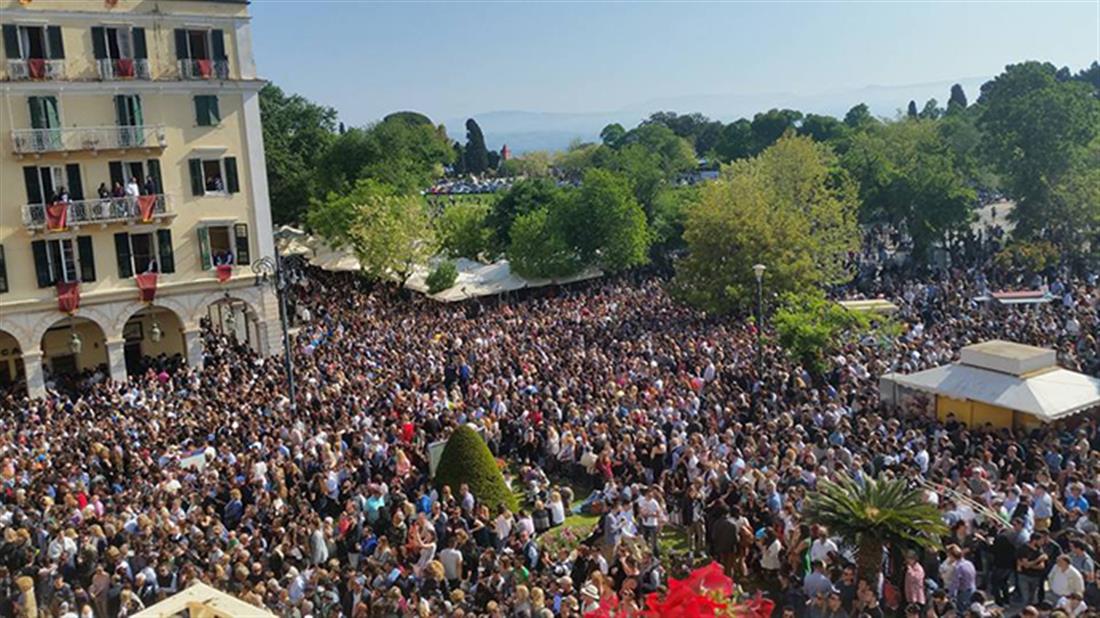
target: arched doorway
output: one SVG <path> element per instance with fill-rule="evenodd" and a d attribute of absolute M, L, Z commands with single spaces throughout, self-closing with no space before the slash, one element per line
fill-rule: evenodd
<path fill-rule="evenodd" d="M 42 336 L 41 345 L 44 366 L 50 378 L 74 377 L 86 372 L 91 372 L 102 369 L 105 375 L 110 375 L 107 369 L 108 359 L 104 332 L 98 324 L 86 318 L 73 316 L 63 318 L 54 323 Z"/>
<path fill-rule="evenodd" d="M 260 321 L 256 313 L 248 302 L 227 295 L 209 305 L 207 311 L 207 317 L 213 331 L 225 335 L 238 342 L 246 344 L 254 351 L 258 353 L 262 352 L 261 342 Z"/>
<path fill-rule="evenodd" d="M 9 392 L 21 385 L 25 385 L 25 370 L 22 358 L 22 352 L 17 339 L 8 332 L 0 330 L 0 394 Z"/>
<path fill-rule="evenodd" d="M 166 369 L 177 367 L 185 363 L 186 350 L 184 340 L 182 322 L 174 311 L 160 306 L 150 305 L 135 312 L 124 325 L 122 334 L 125 341 L 123 349 L 127 374 L 131 376 L 139 375 L 151 367 Z"/>

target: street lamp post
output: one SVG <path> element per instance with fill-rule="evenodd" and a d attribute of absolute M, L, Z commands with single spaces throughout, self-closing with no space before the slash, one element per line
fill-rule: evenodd
<path fill-rule="evenodd" d="M 762 339 L 763 320 L 762 297 L 762 280 L 766 268 L 763 264 L 757 263 L 752 267 L 757 284 L 757 313 L 756 336 L 756 359 L 757 379 L 762 382 L 763 376 Z"/>
<path fill-rule="evenodd" d="M 283 258 L 279 254 L 278 246 L 274 247 L 274 258 L 265 256 L 253 263 L 251 267 L 253 271 L 257 276 L 257 285 L 272 284 L 279 302 L 280 318 L 284 349 L 284 364 L 292 411 L 297 409 L 296 386 L 289 332 L 289 317 L 286 298 L 287 287 L 289 283 Z"/>

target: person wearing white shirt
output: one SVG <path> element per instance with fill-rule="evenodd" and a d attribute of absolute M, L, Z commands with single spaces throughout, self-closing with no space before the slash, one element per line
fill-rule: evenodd
<path fill-rule="evenodd" d="M 642 534 L 650 546 L 655 557 L 660 555 L 658 542 L 659 528 L 663 518 L 664 511 L 662 505 L 656 498 L 656 491 L 651 487 L 637 502 Z"/>
<path fill-rule="evenodd" d="M 550 501 L 548 505 L 550 513 L 550 521 L 551 527 L 555 527 L 564 523 L 566 515 L 563 501 L 560 493 L 556 491 L 552 491 L 550 497 Z"/>
<path fill-rule="evenodd" d="M 826 529 L 822 527 L 818 529 L 818 534 L 811 544 L 810 551 L 810 556 L 811 562 L 819 561 L 827 565 L 830 561 L 829 553 L 838 553 L 839 549 L 835 542 L 828 538 Z"/>
<path fill-rule="evenodd" d="M 1083 576 L 1070 562 L 1070 557 L 1066 554 L 1058 556 L 1055 565 L 1048 577 L 1049 588 L 1051 592 L 1059 601 L 1073 594 L 1083 595 L 1085 586 Z"/>

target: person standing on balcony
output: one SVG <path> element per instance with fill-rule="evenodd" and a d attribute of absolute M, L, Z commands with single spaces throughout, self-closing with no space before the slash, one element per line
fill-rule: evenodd
<path fill-rule="evenodd" d="M 97 190 L 98 197 L 101 199 L 107 199 L 111 197 L 111 193 L 104 182 L 101 182 Z"/>
<path fill-rule="evenodd" d="M 144 195 L 155 195 L 158 193 L 157 188 L 157 184 L 154 178 L 151 175 L 146 178 L 144 186 Z"/>
<path fill-rule="evenodd" d="M 125 191 L 126 196 L 132 198 L 136 198 L 141 194 L 140 189 L 139 183 L 135 177 L 131 177 L 129 182 L 126 186 Z"/>

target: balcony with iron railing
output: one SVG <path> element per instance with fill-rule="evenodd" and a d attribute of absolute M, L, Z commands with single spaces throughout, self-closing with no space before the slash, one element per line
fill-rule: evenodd
<path fill-rule="evenodd" d="M 224 80 L 229 79 L 229 63 L 227 60 L 193 59 L 180 59 L 178 65 L 180 78 L 184 80 L 196 80 L 217 79 Z"/>
<path fill-rule="evenodd" d="M 11 132 L 13 153 L 21 155 L 61 152 L 119 150 L 142 148 L 162 148 L 167 144 L 163 125 L 78 127 L 38 129 L 15 129 Z"/>
<path fill-rule="evenodd" d="M 33 58 L 29 59 L 8 59 L 8 79 L 12 81 L 45 80 L 60 80 L 65 78 L 65 61 L 61 59 L 52 59 Z"/>
<path fill-rule="evenodd" d="M 169 196 L 164 194 L 152 196 L 90 199 L 69 202 L 66 206 L 64 224 L 57 227 L 65 229 L 97 224 L 103 225 L 122 223 L 126 224 L 151 223 L 174 217 Z M 23 206 L 23 219 L 25 227 L 31 231 L 40 231 L 47 228 L 48 219 L 47 213 L 48 204 L 31 204 Z M 154 199 L 145 213 L 139 200 L 150 197 Z"/>
<path fill-rule="evenodd" d="M 112 59 L 108 58 L 96 60 L 99 78 L 105 81 L 126 80 L 130 79 L 147 80 L 151 79 L 149 59 Z"/>

